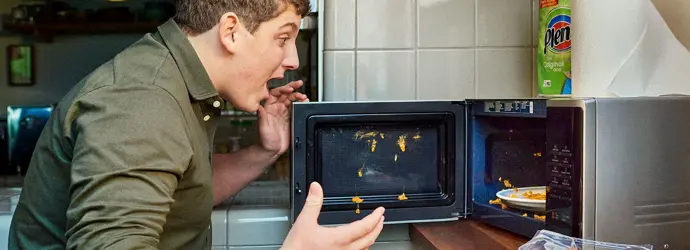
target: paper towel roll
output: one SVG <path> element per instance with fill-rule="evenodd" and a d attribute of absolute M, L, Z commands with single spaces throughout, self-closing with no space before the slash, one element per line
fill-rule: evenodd
<path fill-rule="evenodd" d="M 650 0 L 580 0 L 572 2 L 572 29 L 573 33 L 572 52 L 572 64 L 573 96 L 582 97 L 644 96 L 651 96 L 667 94 L 690 94 L 690 53 L 674 36 Z"/>

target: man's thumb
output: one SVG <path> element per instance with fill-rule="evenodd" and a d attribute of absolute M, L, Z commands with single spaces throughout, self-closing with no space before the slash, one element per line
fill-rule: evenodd
<path fill-rule="evenodd" d="M 302 211 L 300 215 L 304 219 L 308 221 L 316 221 L 320 212 L 322 206 L 323 200 L 323 192 L 322 188 L 318 182 L 312 182 L 309 188 L 309 192 L 304 206 Z"/>

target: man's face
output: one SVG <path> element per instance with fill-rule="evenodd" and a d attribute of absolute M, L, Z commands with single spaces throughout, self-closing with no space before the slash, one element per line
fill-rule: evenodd
<path fill-rule="evenodd" d="M 272 79 L 282 79 L 286 70 L 298 69 L 299 61 L 295 43 L 301 21 L 301 16 L 297 15 L 294 8 L 290 7 L 281 14 L 275 18 L 261 24 L 253 34 L 249 33 L 241 24 L 234 36 L 234 51 L 232 55 L 233 63 L 229 64 L 236 68 L 232 69 L 233 74 L 226 76 L 233 79 L 227 79 L 218 89 L 221 96 L 228 100 L 238 109 L 254 113 L 258 108 L 261 101 L 269 97 L 267 82 Z"/>

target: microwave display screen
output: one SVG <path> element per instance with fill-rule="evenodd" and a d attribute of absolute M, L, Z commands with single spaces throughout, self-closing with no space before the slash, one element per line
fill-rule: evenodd
<path fill-rule="evenodd" d="M 317 162 L 325 197 L 336 197 L 367 196 L 377 195 L 382 197 L 387 196 L 395 199 L 403 193 L 407 195 L 441 193 L 441 188 L 439 182 L 439 152 L 442 152 L 439 138 L 441 128 L 435 124 L 397 123 L 399 124 L 383 124 L 360 126 L 326 126 L 317 128 L 318 147 L 320 151 L 317 157 Z"/>

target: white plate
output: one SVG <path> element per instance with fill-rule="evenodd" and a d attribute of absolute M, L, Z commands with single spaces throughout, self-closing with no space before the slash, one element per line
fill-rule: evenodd
<path fill-rule="evenodd" d="M 502 202 L 508 206 L 518 209 L 536 212 L 545 212 L 546 208 L 546 200 L 536 200 L 524 198 L 522 195 L 523 193 L 531 191 L 534 193 L 546 193 L 546 186 L 539 186 L 537 187 L 527 187 L 519 188 L 517 193 L 512 189 L 508 189 L 497 192 L 496 196 L 501 199 Z M 509 197 L 514 194 L 516 194 L 516 198 Z"/>

